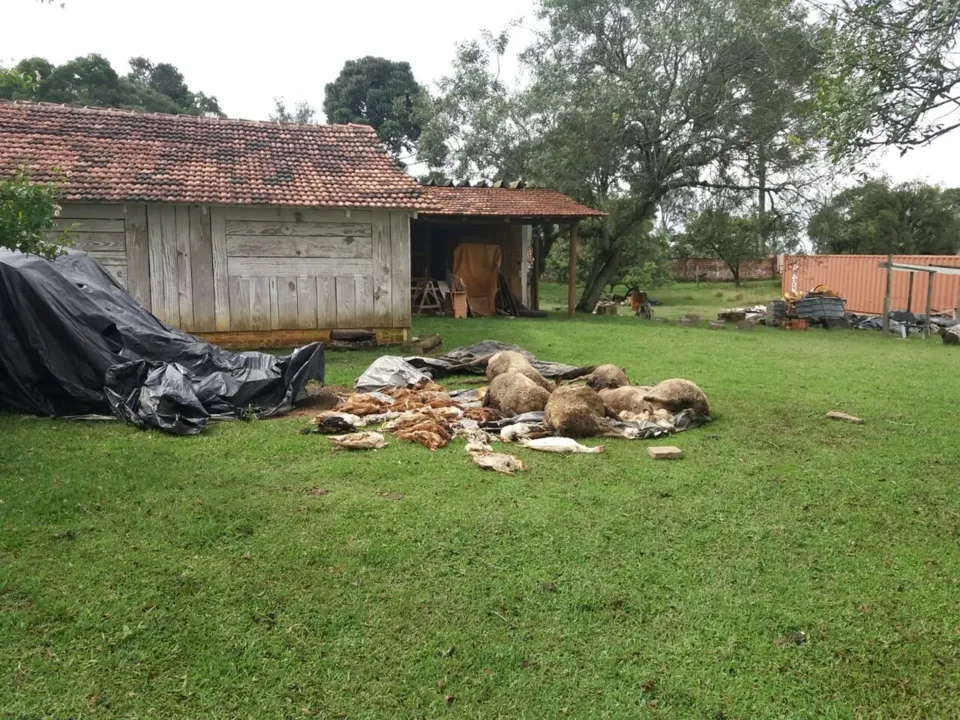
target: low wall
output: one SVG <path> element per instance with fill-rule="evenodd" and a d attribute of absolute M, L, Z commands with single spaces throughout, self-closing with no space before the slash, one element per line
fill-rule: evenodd
<path fill-rule="evenodd" d="M 712 282 L 730 282 L 734 280 L 732 272 L 723 260 L 712 258 L 689 258 L 685 259 L 673 259 L 671 263 L 675 280 L 692 282 L 697 280 L 698 274 L 701 281 Z M 771 257 L 762 260 L 742 262 L 740 266 L 740 280 L 767 280 L 777 278 L 777 257 Z"/>

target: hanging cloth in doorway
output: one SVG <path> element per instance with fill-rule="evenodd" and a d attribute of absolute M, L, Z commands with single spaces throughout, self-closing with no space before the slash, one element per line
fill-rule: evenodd
<path fill-rule="evenodd" d="M 466 288 L 469 309 L 474 315 L 485 316 L 494 315 L 496 311 L 495 304 L 498 287 L 498 276 L 501 265 L 501 249 L 498 245 L 471 243 L 464 243 L 455 248 L 453 274 L 463 282 Z"/>

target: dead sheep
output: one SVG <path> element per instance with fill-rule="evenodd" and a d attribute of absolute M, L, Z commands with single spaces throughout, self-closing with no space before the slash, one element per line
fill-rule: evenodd
<path fill-rule="evenodd" d="M 502 351 L 491 356 L 488 362 L 486 370 L 486 376 L 488 383 L 500 375 L 511 372 L 516 372 L 528 378 L 540 387 L 550 392 L 555 388 L 555 384 L 550 383 L 521 353 L 514 351 Z"/>
<path fill-rule="evenodd" d="M 495 376 L 491 381 L 484 399 L 484 405 L 498 410 L 506 417 L 512 417 L 524 413 L 544 410 L 550 397 L 550 393 L 526 376 L 518 372 L 509 372 Z"/>
<path fill-rule="evenodd" d="M 654 386 L 644 398 L 656 408 L 664 408 L 672 412 L 677 413 L 689 408 L 706 417 L 710 416 L 710 404 L 704 392 L 693 382 L 683 379 L 668 379 Z"/>
<path fill-rule="evenodd" d="M 652 388 L 644 386 L 629 386 L 623 387 L 603 389 L 598 392 L 609 415 L 617 417 L 624 411 L 636 414 L 640 414 L 651 409 L 651 405 L 644 397 L 651 392 Z"/>
<path fill-rule="evenodd" d="M 604 389 L 620 388 L 629 385 L 629 381 L 624 370 L 612 364 L 605 364 L 597 367 L 587 378 L 586 384 L 591 388 L 598 392 Z"/>
<path fill-rule="evenodd" d="M 604 403 L 598 394 L 589 387 L 568 385 L 558 388 L 550 396 L 545 409 L 545 426 L 560 436 L 575 438 L 582 437 L 590 437 L 603 434 L 610 429 L 604 421 L 605 411 Z"/>

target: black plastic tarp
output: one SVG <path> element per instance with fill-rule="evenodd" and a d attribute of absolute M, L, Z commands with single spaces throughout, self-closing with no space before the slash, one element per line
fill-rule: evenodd
<path fill-rule="evenodd" d="M 507 350 L 518 352 L 526 357 L 545 378 L 570 380 L 587 375 L 594 370 L 596 366 L 585 366 L 579 367 L 537 359 L 532 353 L 517 345 L 491 340 L 486 340 L 470 345 L 454 349 L 438 357 L 424 357 L 418 356 L 404 358 L 408 363 L 421 370 L 428 371 L 435 377 L 456 374 L 485 374 L 487 362 L 492 355 Z"/>
<path fill-rule="evenodd" d="M 370 392 L 396 387 L 413 387 L 423 382 L 453 375 L 473 374 L 484 375 L 488 361 L 496 353 L 509 350 L 518 352 L 525 356 L 545 378 L 570 380 L 585 376 L 594 370 L 595 366 L 576 367 L 560 363 L 538 360 L 533 354 L 519 346 L 492 340 L 486 340 L 467 346 L 454 349 L 439 357 L 413 356 L 404 358 L 386 355 L 375 360 L 356 381 L 356 391 L 361 392 Z"/>
<path fill-rule="evenodd" d="M 114 415 L 144 428 L 156 427 L 178 435 L 199 433 L 210 418 L 267 417 L 288 412 L 305 394 L 305 385 L 310 379 L 324 380 L 323 345 L 316 343 L 300 348 L 285 358 L 257 352 L 233 353 L 162 323 L 122 288 L 90 255 L 72 250 L 52 262 L 38 257 L 0 251 L 0 407 L 49 416 Z"/>

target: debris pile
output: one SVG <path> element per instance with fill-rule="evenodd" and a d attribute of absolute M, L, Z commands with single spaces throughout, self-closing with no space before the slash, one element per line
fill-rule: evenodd
<path fill-rule="evenodd" d="M 477 466 L 510 475 L 526 469 L 520 459 L 493 450 L 494 443 L 515 444 L 541 452 L 601 454 L 604 446 L 586 447 L 575 439 L 598 437 L 645 439 L 669 436 L 709 422 L 711 409 L 704 391 L 688 380 L 676 378 L 647 386 L 632 386 L 623 370 L 613 365 L 578 368 L 541 362 L 520 348 L 489 341 L 452 351 L 437 365 L 413 366 L 423 358 L 382 357 L 375 361 L 357 381 L 356 392 L 344 394 L 335 408 L 316 415 L 315 433 L 331 435 L 333 446 L 346 449 L 377 449 L 386 445 L 381 432 L 435 451 L 447 446 L 455 437 L 465 439 L 465 450 Z M 483 374 L 489 385 L 477 389 L 449 391 L 432 380 L 432 373 L 449 374 L 451 365 L 461 373 Z M 492 351 L 484 357 L 477 357 L 478 346 Z M 375 425 L 380 432 L 362 430 Z"/>
<path fill-rule="evenodd" d="M 735 323 L 747 321 L 763 324 L 767 324 L 767 306 L 761 305 L 755 305 L 746 307 L 730 308 L 718 314 L 718 320 Z"/>
<path fill-rule="evenodd" d="M 890 329 L 892 333 L 905 337 L 909 335 L 922 333 L 926 325 L 927 315 L 903 311 L 892 311 L 890 315 Z M 859 330 L 883 331 L 883 316 L 861 315 L 852 314 L 850 317 L 852 328 Z M 934 331 L 942 333 L 958 323 L 951 312 L 931 313 L 930 324 Z"/>

